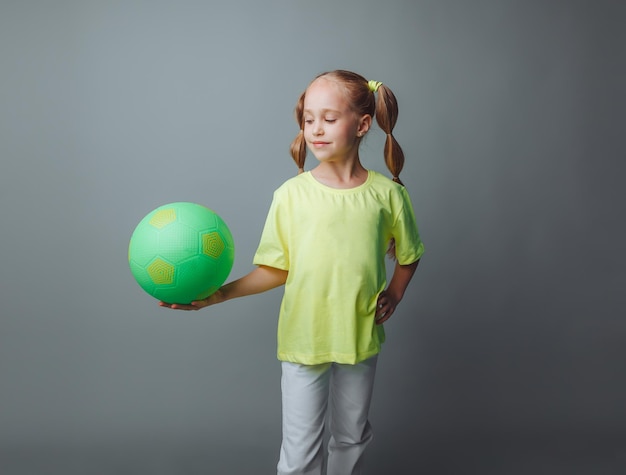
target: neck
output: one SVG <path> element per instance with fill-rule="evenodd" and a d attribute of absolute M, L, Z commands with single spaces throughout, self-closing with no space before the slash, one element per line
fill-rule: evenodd
<path fill-rule="evenodd" d="M 367 180 L 368 172 L 362 165 L 358 159 L 351 163 L 325 162 L 321 163 L 311 171 L 312 174 L 316 180 L 330 187 L 347 189 L 359 186 Z"/>

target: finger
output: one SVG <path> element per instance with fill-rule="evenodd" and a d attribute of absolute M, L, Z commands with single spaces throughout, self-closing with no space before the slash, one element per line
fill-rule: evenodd
<path fill-rule="evenodd" d="M 385 313 L 384 306 L 378 306 L 375 313 L 375 321 L 378 321 L 382 316 Z"/>
<path fill-rule="evenodd" d="M 375 314 L 375 320 L 378 321 L 382 318 L 383 318 L 386 313 L 386 311 L 384 305 L 378 305 L 377 310 Z"/>
<path fill-rule="evenodd" d="M 194 310 L 199 310 L 199 307 L 195 306 L 192 304 L 187 304 L 183 305 L 179 304 L 176 304 L 172 306 L 173 309 L 189 311 Z"/>
<path fill-rule="evenodd" d="M 388 319 L 388 315 L 386 313 L 382 313 L 382 314 L 376 317 L 375 322 L 378 326 L 379 325 L 383 323 Z"/>
<path fill-rule="evenodd" d="M 199 308 L 194 306 L 190 304 L 168 304 L 164 306 L 166 306 L 174 310 L 182 310 L 186 311 L 193 310 L 198 310 Z"/>
<path fill-rule="evenodd" d="M 389 309 L 385 309 L 375 320 L 376 324 L 380 325 L 386 321 L 391 317 L 394 312 L 394 310 L 390 308 Z"/>

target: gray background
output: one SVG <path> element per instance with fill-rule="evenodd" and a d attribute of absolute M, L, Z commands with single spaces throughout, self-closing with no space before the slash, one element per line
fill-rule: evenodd
<path fill-rule="evenodd" d="M 427 252 L 402 306 L 387 326 L 388 340 L 381 359 L 372 417 L 377 436 L 369 454 L 370 474 L 614 474 L 626 470 L 626 412 L 623 230 L 625 199 L 622 189 L 624 158 L 625 11 L 622 1 L 499 1 L 495 0 L 211 2 L 193 1 L 1 1 L 0 6 L 0 472 L 4 474 L 260 474 L 274 471 L 280 439 L 279 365 L 275 359 L 275 329 L 280 290 L 242 299 L 200 313 L 180 314 L 162 309 L 134 283 L 127 266 L 127 244 L 134 226 L 151 209 L 171 201 L 195 201 L 213 208 L 228 222 L 236 239 L 237 255 L 232 278 L 248 272 L 273 189 L 296 172 L 287 149 L 297 130 L 291 114 L 298 95 L 317 73 L 344 67 L 388 84 L 396 92 L 402 112 L 395 132 L 408 157 L 403 178 L 412 196 Z M 381 131 L 376 128 L 362 147 L 365 166 L 383 171 Z"/>

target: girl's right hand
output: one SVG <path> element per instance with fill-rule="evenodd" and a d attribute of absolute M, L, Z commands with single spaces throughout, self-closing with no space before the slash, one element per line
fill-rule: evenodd
<path fill-rule="evenodd" d="M 214 293 L 205 299 L 196 301 L 186 304 L 159 302 L 159 306 L 177 310 L 198 310 L 207 306 L 217 304 L 233 298 L 256 294 L 272 289 L 285 284 L 288 275 L 288 271 L 261 265 L 254 269 L 245 276 L 222 286 Z"/>
<path fill-rule="evenodd" d="M 205 299 L 194 301 L 189 304 L 185 304 L 169 303 L 161 301 L 159 302 L 159 306 L 176 310 L 196 311 L 208 306 L 223 302 L 225 300 L 222 293 L 219 288 L 217 291 Z"/>

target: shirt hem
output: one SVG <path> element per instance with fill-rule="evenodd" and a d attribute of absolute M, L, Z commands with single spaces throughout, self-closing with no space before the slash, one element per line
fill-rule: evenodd
<path fill-rule="evenodd" d="M 327 363 L 352 364 L 353 365 L 366 360 L 380 353 L 381 348 L 377 348 L 371 351 L 355 355 L 351 355 L 336 353 L 332 353 L 321 355 L 307 355 L 279 352 L 276 354 L 279 361 L 308 365 L 315 365 Z"/>

